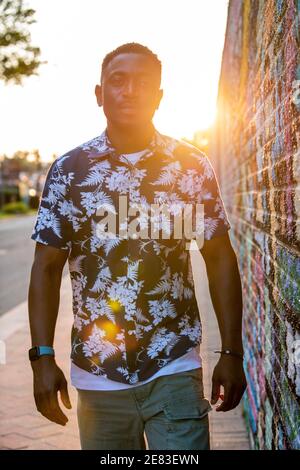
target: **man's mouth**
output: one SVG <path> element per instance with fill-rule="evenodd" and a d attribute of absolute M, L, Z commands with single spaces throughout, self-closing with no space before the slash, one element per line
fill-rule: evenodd
<path fill-rule="evenodd" d="M 131 104 L 127 103 L 129 104 L 124 104 L 119 107 L 123 110 L 138 111 L 138 109 L 139 109 L 137 105 Z"/>

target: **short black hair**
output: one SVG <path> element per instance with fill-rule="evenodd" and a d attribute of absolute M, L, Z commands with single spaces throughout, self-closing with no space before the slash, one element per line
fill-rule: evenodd
<path fill-rule="evenodd" d="M 124 53 L 136 53 L 143 54 L 151 58 L 154 64 L 158 71 L 159 79 L 161 79 L 161 62 L 158 58 L 156 54 L 153 53 L 150 49 L 145 46 L 135 42 L 126 43 L 118 47 L 106 55 L 103 60 L 101 70 L 101 82 L 102 80 L 104 71 L 107 66 L 112 59 L 118 55 Z"/>

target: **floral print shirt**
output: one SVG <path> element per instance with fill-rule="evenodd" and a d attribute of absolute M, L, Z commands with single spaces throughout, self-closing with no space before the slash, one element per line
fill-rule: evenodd
<path fill-rule="evenodd" d="M 168 238 L 122 237 L 116 232 L 108 238 L 99 236 L 99 228 L 103 229 L 99 207 L 118 217 L 120 196 L 126 196 L 128 210 L 142 203 L 146 209 L 152 204 L 166 204 L 170 212 L 187 204 L 204 204 L 204 240 L 225 234 L 230 227 L 213 168 L 206 154 L 192 145 L 161 134 L 155 128 L 151 142 L 134 165 L 121 154 L 117 153 L 110 142 L 105 128 L 101 135 L 79 146 L 56 159 L 49 168 L 31 238 L 37 242 L 68 251 L 68 259 L 73 295 L 73 308 L 74 320 L 71 336 L 71 359 L 76 365 L 93 374 L 104 375 L 109 379 L 128 384 L 133 384 L 147 379 L 171 361 L 183 355 L 201 343 L 201 323 L 195 293 L 191 262 L 186 237 L 174 238 L 172 223 Z M 163 230 L 164 220 L 162 215 L 156 222 L 158 228 Z M 140 229 L 144 224 L 143 213 L 138 218 Z"/>

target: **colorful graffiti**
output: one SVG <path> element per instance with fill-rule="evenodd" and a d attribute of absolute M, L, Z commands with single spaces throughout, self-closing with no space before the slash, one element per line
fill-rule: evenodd
<path fill-rule="evenodd" d="M 242 400 L 253 449 L 300 449 L 300 197 L 300 13 L 300 0 L 229 0 L 228 16 L 219 86 L 217 123 L 209 152 L 219 177 L 222 193 L 233 228 L 231 232 L 232 242 L 238 257 L 243 287 L 244 305 L 243 334 L 245 349 L 245 369 L 249 386 Z"/>

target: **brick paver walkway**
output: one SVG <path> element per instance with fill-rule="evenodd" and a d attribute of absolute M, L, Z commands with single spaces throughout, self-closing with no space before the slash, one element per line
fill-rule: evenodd
<path fill-rule="evenodd" d="M 70 335 L 72 320 L 72 308 L 70 282 L 68 277 L 63 277 L 60 308 L 56 329 L 55 344 L 57 362 L 64 372 L 69 383 L 69 391 L 72 404 L 72 410 L 63 409 L 70 421 L 63 427 L 50 422 L 36 411 L 33 395 L 32 376 L 31 368 L 27 358 L 27 351 L 31 344 L 27 314 L 27 305 L 26 301 L 5 314 L 0 320 L 0 339 L 5 342 L 6 350 L 6 364 L 0 364 L 0 449 L 69 449 L 80 449 L 76 416 L 77 394 L 75 389 L 70 385 L 69 372 Z M 204 264 L 199 253 L 192 252 L 195 278 L 199 288 L 197 292 L 203 326 L 203 340 L 201 354 L 203 359 L 205 395 L 210 399 L 210 380 L 213 368 L 218 358 L 212 351 L 220 345 L 216 320 L 213 312 L 208 290 Z M 248 449 L 249 445 L 244 423 L 241 414 L 241 404 L 236 409 L 226 413 L 218 413 L 214 410 L 210 412 L 211 449 Z"/>

